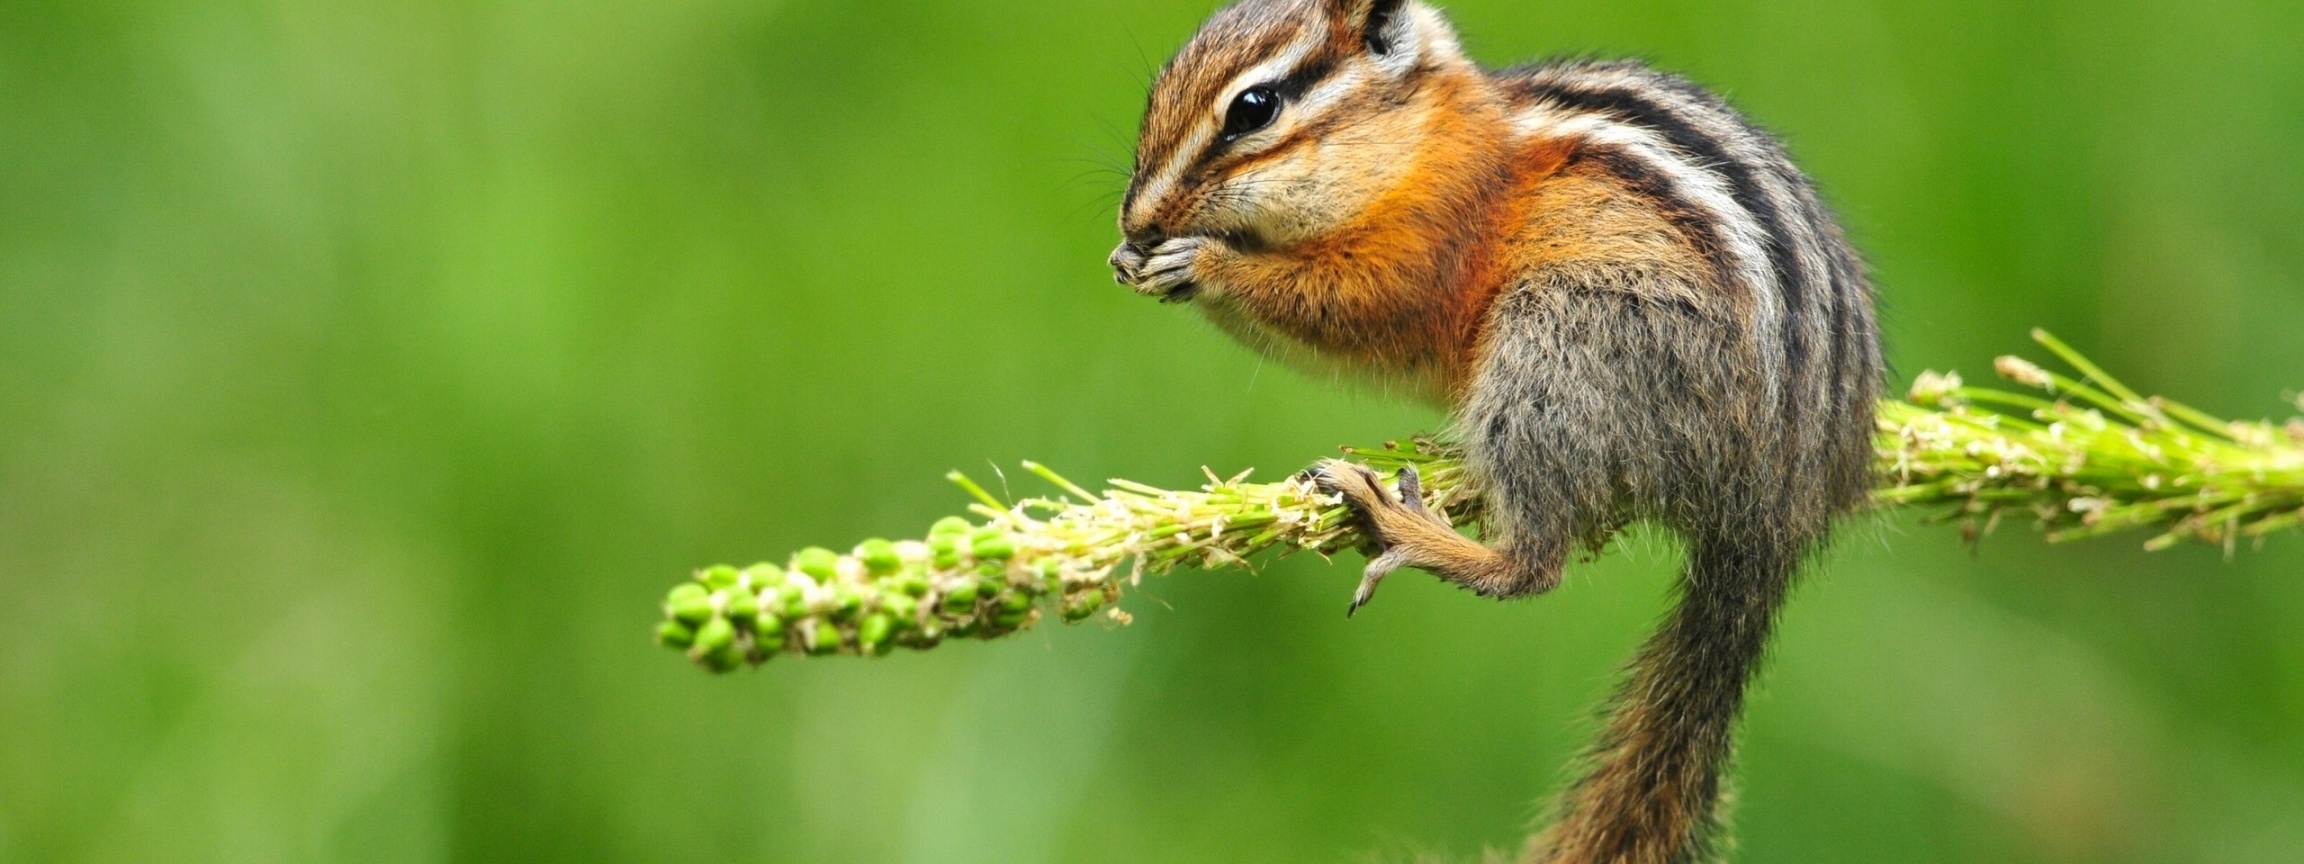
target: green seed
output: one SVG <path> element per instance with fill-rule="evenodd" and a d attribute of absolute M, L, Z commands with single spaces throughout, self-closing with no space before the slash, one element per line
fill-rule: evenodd
<path fill-rule="evenodd" d="M 788 579 L 786 586 L 781 592 L 782 614 L 788 618 L 800 618 L 809 614 L 807 588 L 802 585 L 796 585 Z M 807 577 L 797 577 L 802 581 Z"/>
<path fill-rule="evenodd" d="M 995 622 L 998 627 L 1004 630 L 1011 630 L 1021 627 L 1030 617 L 1030 607 L 1028 606 L 1023 609 L 1014 611 L 1004 611 L 996 616 Z"/>
<path fill-rule="evenodd" d="M 809 653 L 820 656 L 829 655 L 838 653 L 842 646 L 842 634 L 838 627 L 831 622 L 819 620 L 814 626 L 814 643 Z"/>
<path fill-rule="evenodd" d="M 1061 568 L 1057 561 L 1050 559 L 1042 559 L 1034 568 L 1042 583 L 1044 591 L 1048 593 L 1060 593 L 1063 587 L 1062 581 Z"/>
<path fill-rule="evenodd" d="M 733 671 L 741 665 L 742 657 L 731 647 L 725 647 L 702 656 L 702 661 L 710 670 L 716 673 L 724 673 Z"/>
<path fill-rule="evenodd" d="M 916 619 L 917 601 L 907 594 L 891 592 L 882 594 L 879 605 L 889 615 L 897 620 L 899 627 L 907 626 Z"/>
<path fill-rule="evenodd" d="M 695 631 L 679 620 L 667 620 L 661 623 L 657 631 L 657 639 L 660 644 L 677 649 L 686 649 L 694 643 Z"/>
<path fill-rule="evenodd" d="M 809 547 L 800 551 L 796 557 L 796 568 L 821 582 L 829 582 L 837 576 L 839 556 L 830 550 L 820 547 Z"/>
<path fill-rule="evenodd" d="M 868 653 L 875 653 L 887 640 L 894 628 L 893 620 L 885 613 L 874 613 L 863 618 L 857 629 L 859 647 Z"/>
<path fill-rule="evenodd" d="M 691 625 L 700 624 L 712 616 L 711 600 L 708 590 L 701 584 L 690 582 L 677 586 L 669 593 L 666 603 L 667 611 L 676 618 Z"/>
<path fill-rule="evenodd" d="M 1013 556 L 1016 550 L 1012 538 L 1006 533 L 996 528 L 988 527 L 977 531 L 971 537 L 971 549 L 976 558 L 990 560 L 1002 560 Z"/>
<path fill-rule="evenodd" d="M 1101 585 L 1064 598 L 1062 609 L 1064 618 L 1070 622 L 1085 620 L 1107 604 L 1119 600 L 1116 587 Z"/>
<path fill-rule="evenodd" d="M 786 626 L 782 618 L 774 615 L 763 615 L 758 618 L 754 626 L 755 642 L 764 653 L 773 653 L 781 649 L 786 637 Z"/>
<path fill-rule="evenodd" d="M 938 570 L 947 570 L 956 569 L 960 563 L 960 556 L 954 536 L 946 535 L 931 536 L 929 543 L 934 565 Z"/>
<path fill-rule="evenodd" d="M 930 584 L 924 573 L 914 572 L 908 572 L 892 581 L 896 591 L 914 598 L 924 597 L 930 589 Z"/>
<path fill-rule="evenodd" d="M 725 565 L 719 565 L 708 568 L 701 574 L 700 579 L 705 585 L 715 589 L 730 587 L 736 584 L 740 574 L 735 568 Z"/>
<path fill-rule="evenodd" d="M 864 595 L 854 586 L 844 583 L 833 586 L 834 605 L 831 613 L 835 620 L 844 621 L 854 617 L 864 604 Z"/>
<path fill-rule="evenodd" d="M 859 545 L 856 554 L 870 572 L 879 575 L 893 573 L 902 568 L 902 562 L 891 542 L 880 538 L 872 538 Z"/>
<path fill-rule="evenodd" d="M 761 591 L 764 587 L 781 586 L 785 580 L 785 573 L 782 567 L 772 563 L 762 562 L 745 569 L 742 573 L 742 582 L 747 583 L 755 591 Z"/>
<path fill-rule="evenodd" d="M 978 586 L 973 581 L 956 587 L 945 595 L 944 604 L 948 610 L 972 607 L 977 599 L 979 594 Z"/>
<path fill-rule="evenodd" d="M 1019 592 L 1007 592 L 999 596 L 1000 606 L 1004 613 L 1015 613 L 1030 610 L 1032 603 L 1032 597 Z"/>
<path fill-rule="evenodd" d="M 731 586 L 723 592 L 723 608 L 725 616 L 735 623 L 741 625 L 749 625 L 758 614 L 755 598 L 739 586 Z"/>
<path fill-rule="evenodd" d="M 714 617 L 698 628 L 695 635 L 694 648 L 702 654 L 709 654 L 720 650 L 733 644 L 736 634 L 734 627 L 726 618 Z"/>
<path fill-rule="evenodd" d="M 959 517 L 946 517 L 933 524 L 928 533 L 932 543 L 935 538 L 946 537 L 967 536 L 975 527 L 966 520 Z"/>

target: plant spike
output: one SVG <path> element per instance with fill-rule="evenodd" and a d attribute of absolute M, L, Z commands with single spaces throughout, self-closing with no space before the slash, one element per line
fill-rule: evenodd
<path fill-rule="evenodd" d="M 1096 494 L 1041 464 L 1022 464 L 1062 494 L 1005 502 L 959 471 L 947 476 L 970 496 L 981 523 L 953 517 L 938 521 L 921 540 L 868 540 L 844 554 L 810 547 L 777 564 L 707 567 L 667 594 L 656 637 L 711 671 L 728 671 L 783 655 L 884 655 L 898 648 L 925 650 L 949 638 L 992 639 L 1026 629 L 1051 614 L 1076 623 L 1096 616 L 1123 625 L 1130 619 L 1116 604 L 1142 577 L 1184 566 L 1250 566 L 1258 554 L 1332 553 L 1368 544 L 1339 497 L 1322 493 L 1304 474 L 1267 484 L 1214 474 L 1196 491 L 1168 490 L 1118 479 Z M 2304 419 L 2231 423 L 2173 401 L 2142 397 L 2043 330 L 2033 337 L 2081 375 L 2077 380 L 2012 356 L 1995 363 L 2003 377 L 2049 397 L 1966 386 L 1956 374 L 1922 373 L 1905 399 L 1882 401 L 1878 415 L 1875 506 L 1936 508 L 1938 521 L 1959 521 L 1969 539 L 1986 534 L 2010 512 L 2029 513 L 2055 543 L 2151 527 L 2150 551 L 2194 540 L 2225 547 L 2304 525 Z M 1427 504 L 1462 529 L 1477 524 L 1479 503 L 1458 450 L 1437 438 L 1419 437 L 1373 449 L 1345 448 L 1346 456 L 1389 477 L 1412 465 L 1420 472 Z"/>

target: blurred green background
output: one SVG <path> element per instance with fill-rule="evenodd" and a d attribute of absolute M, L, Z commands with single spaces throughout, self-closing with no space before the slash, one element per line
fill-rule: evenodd
<path fill-rule="evenodd" d="M 1354 622 L 1342 615 L 1357 563 L 1292 560 L 1256 575 L 1187 573 L 1152 582 L 1132 628 L 1069 627 L 876 662 L 798 662 L 712 679 L 648 642 L 660 592 L 694 565 L 918 531 L 965 502 L 939 475 L 1034 457 L 1075 475 L 1192 484 L 1201 465 L 1279 474 L 1332 450 L 1435 426 L 1437 414 L 1264 365 L 1186 312 L 1142 301 L 1108 281 L 1112 210 L 1148 74 L 1211 7 L 1195 2 L 185 0 L 0 2 L 0 861 L 1330 862 L 1510 846 L 1590 727 L 1590 709 L 1661 606 L 1673 553 L 1638 540 L 1537 603 L 1496 605 L 1405 576 Z M 1709 3 L 1465 0 L 1449 4 L 1476 55 L 1492 63 L 1565 52 L 1639 53 L 1722 89 L 1791 141 L 1875 263 L 1899 381 L 1926 367 L 1983 372 L 2034 324 L 2055 329 L 2136 384 L 2233 415 L 2272 416 L 2304 370 L 2304 4 L 2114 0 Z M 1747 726 L 1736 817 L 1745 862 L 2296 862 L 2304 843 L 2304 542 L 2143 554 L 2137 536 L 2053 550 L 2013 523 L 1970 553 L 1953 530 L 1892 517 L 1859 524 L 1796 601 Z"/>

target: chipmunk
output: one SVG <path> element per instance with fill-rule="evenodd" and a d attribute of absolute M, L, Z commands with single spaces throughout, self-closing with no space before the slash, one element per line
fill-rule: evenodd
<path fill-rule="evenodd" d="M 1592 754 L 1593 769 L 1564 793 L 1549 827 L 1530 840 L 1525 860 L 1550 864 L 1668 864 L 1712 855 L 1723 768 L 1746 690 L 1798 569 L 1869 490 L 1873 405 L 1884 373 L 1867 276 L 1856 254 L 1782 146 L 1699 85 L 1631 62 L 1567 61 L 1488 71 L 1467 58 L 1442 14 L 1414 0 L 1245 0 L 1217 12 L 1157 75 L 1119 218 L 1125 240 L 1110 258 L 1119 281 L 1165 301 L 1192 303 L 1221 328 L 1274 356 L 1398 381 L 1448 407 L 1483 502 L 1485 544 L 1459 534 L 1424 506 L 1416 474 L 1402 471 L 1396 497 L 1366 468 L 1330 461 L 1316 475 L 1363 517 L 1377 546 L 1351 604 L 1357 611 L 1393 569 L 1415 567 L 1483 596 L 1520 599 L 1556 588 L 1571 551 L 1597 547 L 1628 522 L 1645 519 L 1678 533 L 1690 551 L 1675 610 L 1639 653 Z"/>

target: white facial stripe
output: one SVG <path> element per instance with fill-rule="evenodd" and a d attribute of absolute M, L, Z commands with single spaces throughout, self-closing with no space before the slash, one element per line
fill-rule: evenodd
<path fill-rule="evenodd" d="M 1539 105 L 1514 118 L 1515 130 L 1522 139 L 1535 137 L 1580 139 L 1620 149 L 1668 179 L 1675 193 L 1708 213 L 1739 277 L 1756 292 L 1754 311 L 1765 332 L 1775 332 L 1780 313 L 1774 272 L 1766 252 L 1767 234 L 1756 218 L 1737 202 L 1722 177 L 1691 162 L 1655 132 L 1596 114 L 1566 111 L 1550 105 Z"/>
<path fill-rule="evenodd" d="M 1364 67 L 1357 64 L 1350 64 L 1318 86 L 1307 92 L 1289 107 L 1289 113 L 1299 121 L 1315 117 L 1339 101 L 1347 94 L 1360 87 L 1367 77 Z"/>
<path fill-rule="evenodd" d="M 1208 144 L 1215 134 L 1213 128 L 1204 123 L 1196 126 L 1193 130 L 1171 155 L 1169 160 L 1140 190 L 1137 199 L 1141 207 L 1155 207 L 1170 194 L 1185 168 Z"/>
<path fill-rule="evenodd" d="M 1247 88 L 1279 79 L 1295 71 L 1308 55 L 1320 46 L 1324 34 L 1310 29 L 1273 58 L 1238 75 L 1220 91 L 1217 102 L 1161 167 L 1141 189 L 1138 199 L 1145 206 L 1154 207 L 1172 193 L 1181 176 L 1213 141 L 1222 124 L 1226 109 L 1239 92 Z"/>
<path fill-rule="evenodd" d="M 1315 30 L 1308 29 L 1304 34 L 1273 58 L 1238 75 L 1220 92 L 1210 114 L 1220 122 L 1225 110 L 1241 90 L 1279 80 L 1293 73 L 1309 54 L 1320 46 L 1324 35 Z"/>

